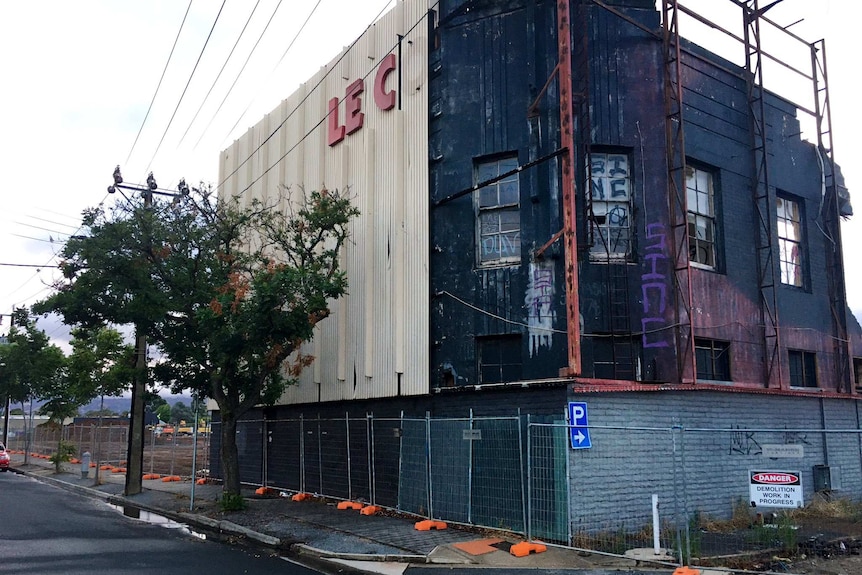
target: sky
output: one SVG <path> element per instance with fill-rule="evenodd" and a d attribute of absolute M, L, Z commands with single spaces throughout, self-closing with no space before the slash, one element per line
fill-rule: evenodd
<path fill-rule="evenodd" d="M 151 170 L 161 188 L 175 188 L 180 178 L 217 184 L 218 154 L 363 32 L 391 3 L 387 0 L 82 0 L 30 0 L 0 3 L 0 173 L 3 179 L 0 219 L 0 315 L 47 297 L 57 276 L 57 256 L 66 238 L 78 230 L 82 210 L 113 198 L 106 193 L 114 167 L 120 164 L 126 183 L 143 183 Z M 766 15 L 808 41 L 826 38 L 835 155 L 852 195 L 861 178 L 858 107 L 854 106 L 858 87 L 855 0 L 784 0 Z M 855 252 L 862 244 L 862 192 L 856 202 L 858 216 L 842 224 L 849 306 L 862 318 L 862 267 L 856 263 Z M 679 24 L 682 35 L 741 62 L 741 46 L 683 19 Z M 729 0 L 690 0 L 684 3 L 735 30 L 741 30 L 739 12 Z M 780 70 L 764 67 L 766 87 L 800 91 Z M 67 330 L 55 320 L 41 320 L 40 327 L 59 343 L 68 338 Z M 775 52 L 787 58 L 793 50 L 778 37 Z M 3 316 L 0 334 L 8 331 L 9 319 Z"/>

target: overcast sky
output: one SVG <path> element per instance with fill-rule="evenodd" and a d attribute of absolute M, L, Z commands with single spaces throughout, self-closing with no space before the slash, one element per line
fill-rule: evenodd
<path fill-rule="evenodd" d="M 389 3 L 380 0 L 194 0 L 177 39 L 189 3 L 185 0 L 53 0 L 0 3 L 0 176 L 2 180 L 0 263 L 46 266 L 41 268 L 0 266 L 0 313 L 8 314 L 14 306 L 29 305 L 48 295 L 56 275 L 54 255 L 68 236 L 76 232 L 82 210 L 105 200 L 114 167 L 121 164 L 126 182 L 143 182 L 151 169 L 161 188 L 174 188 L 180 178 L 216 183 L 218 153 L 357 37 Z M 795 24 L 789 29 L 811 42 L 826 37 L 836 156 L 861 215 L 843 224 L 849 305 L 862 317 L 862 274 L 853 256 L 862 244 L 862 194 L 857 193 L 862 174 L 859 158 L 858 56 L 855 0 L 787 0 L 766 14 L 783 25 Z M 700 10 L 713 10 L 720 5 L 729 7 L 710 16 L 740 31 L 738 12 L 729 0 L 692 0 L 685 4 Z M 723 48 L 741 57 L 742 47 L 681 23 L 681 33 L 713 49 Z M 47 322 L 40 325 L 57 340 L 67 337 L 60 325 Z M 144 121 L 176 38 L 176 47 L 148 116 Z M 4 317 L 0 333 L 8 331 L 8 318 Z M 764 81 L 771 88 L 768 68 Z"/>

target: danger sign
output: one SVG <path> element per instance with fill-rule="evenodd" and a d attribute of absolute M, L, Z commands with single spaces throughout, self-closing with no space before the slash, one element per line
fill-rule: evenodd
<path fill-rule="evenodd" d="M 800 471 L 749 471 L 750 485 L 750 499 L 752 507 L 798 508 L 803 506 L 803 495 Z"/>

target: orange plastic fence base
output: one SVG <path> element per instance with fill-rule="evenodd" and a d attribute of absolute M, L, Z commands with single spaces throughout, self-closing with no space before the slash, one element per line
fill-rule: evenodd
<path fill-rule="evenodd" d="M 672 575 L 700 575 L 700 570 L 686 566 L 681 566 L 676 568 Z"/>
<path fill-rule="evenodd" d="M 297 493 L 291 497 L 292 502 L 293 501 L 303 501 L 312 497 L 311 494 L 307 493 Z"/>
<path fill-rule="evenodd" d="M 162 478 L 161 481 L 164 482 L 177 482 L 181 481 L 181 477 L 173 475 L 175 476 L 167 476 Z"/>
<path fill-rule="evenodd" d="M 152 474 L 146 474 L 142 476 L 143 481 L 144 480 L 151 480 L 160 479 L 162 475 L 158 474 L 150 473 Z"/>
<path fill-rule="evenodd" d="M 371 505 L 364 507 L 360 510 L 360 514 L 369 516 L 374 515 L 381 511 L 381 508 L 378 506 Z"/>
<path fill-rule="evenodd" d="M 441 521 L 427 520 L 423 520 L 415 523 L 414 528 L 419 531 L 442 530 L 447 529 L 447 524 Z"/>
<path fill-rule="evenodd" d="M 350 501 L 343 501 L 338 503 L 337 509 L 342 510 L 361 510 L 364 506 L 362 503 Z"/>
<path fill-rule="evenodd" d="M 105 471 L 109 471 L 112 470 L 113 467 L 110 465 L 103 465 L 99 467 L 99 470 Z"/>
<path fill-rule="evenodd" d="M 260 495 L 271 495 L 275 493 L 275 492 L 272 488 L 266 487 L 260 487 L 255 490 L 255 494 Z"/>
<path fill-rule="evenodd" d="M 543 544 L 535 542 L 521 542 L 511 546 L 510 554 L 516 557 L 524 557 L 534 553 L 541 553 L 547 551 L 547 547 Z"/>
<path fill-rule="evenodd" d="M 198 478 L 195 483 L 198 485 L 205 485 L 207 481 L 205 478 Z"/>

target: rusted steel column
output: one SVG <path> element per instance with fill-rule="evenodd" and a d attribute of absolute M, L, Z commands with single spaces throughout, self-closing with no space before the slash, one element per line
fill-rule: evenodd
<path fill-rule="evenodd" d="M 572 64 L 570 40 L 571 29 L 570 18 L 570 0 L 558 0 L 557 9 L 558 31 L 558 77 L 560 108 L 560 147 L 566 150 L 561 159 L 563 197 L 565 266 L 568 366 L 560 370 L 562 376 L 580 376 L 581 370 L 579 298 L 578 281 L 578 259 L 576 229 L 576 187 L 574 173 L 574 151 L 572 89 Z"/>

